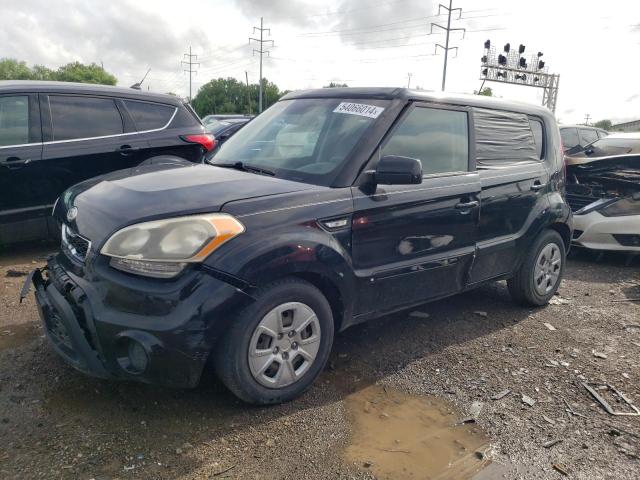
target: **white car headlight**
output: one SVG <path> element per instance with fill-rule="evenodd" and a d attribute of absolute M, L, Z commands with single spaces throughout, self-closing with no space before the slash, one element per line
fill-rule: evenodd
<path fill-rule="evenodd" d="M 128 272 L 158 278 L 169 278 L 178 274 L 190 263 L 201 262 L 211 253 L 227 241 L 244 232 L 244 226 L 231 215 L 220 213 L 197 215 L 146 222 L 123 228 L 110 237 L 101 250 L 102 254 L 111 257 L 110 266 Z"/>

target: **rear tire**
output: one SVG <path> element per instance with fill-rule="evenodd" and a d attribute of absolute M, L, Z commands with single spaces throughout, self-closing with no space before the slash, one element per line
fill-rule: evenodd
<path fill-rule="evenodd" d="M 323 369 L 328 359 L 333 341 L 334 325 L 331 307 L 321 292 L 308 282 L 294 277 L 275 282 L 260 289 L 256 295 L 256 301 L 240 312 L 232 321 L 215 354 L 215 368 L 217 374 L 226 387 L 242 400 L 251 404 L 263 405 L 283 403 L 298 397 L 308 389 Z"/>
<path fill-rule="evenodd" d="M 508 289 L 513 299 L 518 303 L 529 306 L 541 306 L 547 304 L 557 291 L 563 276 L 566 260 L 566 252 L 562 237 L 555 230 L 545 230 L 537 237 L 526 256 L 520 268 L 512 278 L 507 281 Z"/>

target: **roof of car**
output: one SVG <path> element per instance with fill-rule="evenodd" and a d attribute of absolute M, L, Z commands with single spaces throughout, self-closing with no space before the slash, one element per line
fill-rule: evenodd
<path fill-rule="evenodd" d="M 618 132 L 616 133 L 612 133 L 605 138 L 609 139 L 625 139 L 640 140 L 640 132 Z"/>
<path fill-rule="evenodd" d="M 98 95 L 114 96 L 151 101 L 155 101 L 177 105 L 181 104 L 182 100 L 178 97 L 166 94 L 154 93 L 146 91 L 129 88 L 104 85 L 69 82 L 43 81 L 19 80 L 4 80 L 0 82 L 0 93 L 35 93 L 42 92 L 91 94 Z"/>
<path fill-rule="evenodd" d="M 287 94 L 281 99 L 312 98 L 385 99 L 390 100 L 398 99 L 405 100 L 420 100 L 429 102 L 498 109 L 515 111 L 533 115 L 550 116 L 554 115 L 547 108 L 533 104 L 479 95 L 460 94 L 403 88 L 375 87 L 355 88 L 350 87 L 346 88 L 329 88 L 295 91 Z"/>

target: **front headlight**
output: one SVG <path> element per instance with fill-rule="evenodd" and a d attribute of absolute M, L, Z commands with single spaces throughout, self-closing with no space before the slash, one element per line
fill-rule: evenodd
<path fill-rule="evenodd" d="M 170 278 L 178 274 L 190 263 L 201 262 L 213 251 L 245 230 L 243 225 L 231 215 L 217 213 L 212 214 L 181 217 L 142 223 L 123 228 L 110 237 L 101 250 L 102 255 L 111 256 L 110 265 L 122 271 L 158 278 Z"/>
<path fill-rule="evenodd" d="M 626 198 L 621 198 L 600 209 L 599 212 L 603 215 L 611 217 L 620 216 L 625 216 L 640 215 L 640 198 L 636 199 L 633 197 L 624 197 Z"/>

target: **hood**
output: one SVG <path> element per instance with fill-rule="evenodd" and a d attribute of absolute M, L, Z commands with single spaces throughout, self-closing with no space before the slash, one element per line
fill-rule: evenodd
<path fill-rule="evenodd" d="M 128 225 L 156 219 L 199 213 L 220 211 L 223 205 L 231 201 L 281 194 L 311 189 L 311 185 L 230 169 L 186 162 L 170 162 L 158 164 L 146 164 L 136 168 L 118 171 L 77 184 L 66 191 L 56 207 L 54 214 L 59 220 L 70 225 L 76 231 L 90 240 L 98 247 L 114 232 Z M 69 221 L 66 217 L 67 210 L 73 206 L 77 209 L 76 219 Z"/>

